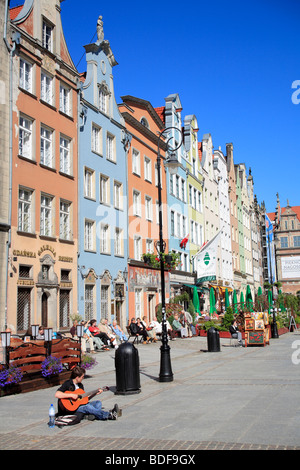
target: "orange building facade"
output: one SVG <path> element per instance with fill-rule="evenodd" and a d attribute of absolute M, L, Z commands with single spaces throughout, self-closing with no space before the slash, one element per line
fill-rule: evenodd
<path fill-rule="evenodd" d="M 77 146 L 77 91 L 78 75 L 66 46 L 61 24 L 59 0 L 25 2 L 26 9 L 10 10 L 12 28 L 18 37 L 13 62 L 13 84 L 14 96 L 12 114 L 13 129 L 12 154 L 11 238 L 9 271 L 7 324 L 15 333 L 25 332 L 33 323 L 56 329 L 70 328 L 70 315 L 77 311 Z"/>
<path fill-rule="evenodd" d="M 155 315 L 155 308 L 161 301 L 161 277 L 160 270 L 151 267 L 143 261 L 143 255 L 149 253 L 157 253 L 156 245 L 159 238 L 159 220 L 157 159 L 158 145 L 158 136 L 164 128 L 163 124 L 150 102 L 131 96 L 123 96 L 119 109 L 125 120 L 126 129 L 131 136 L 131 143 L 128 153 L 128 238 L 129 253 L 128 274 L 128 319 L 146 316 L 149 323 Z M 164 140 L 160 138 L 161 172 L 163 229 L 163 237 L 166 244 L 165 253 L 168 249 L 167 206 L 166 179 L 166 171 L 163 164 L 165 156 Z M 165 271 L 166 298 L 169 298 L 169 273 Z"/>

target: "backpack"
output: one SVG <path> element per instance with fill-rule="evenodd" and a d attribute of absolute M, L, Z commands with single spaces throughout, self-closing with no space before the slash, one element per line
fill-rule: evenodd
<path fill-rule="evenodd" d="M 67 415 L 57 416 L 55 419 L 55 425 L 59 427 L 61 427 L 73 425 L 80 423 L 81 419 L 81 417 L 76 414 L 71 414 L 73 415 Z"/>

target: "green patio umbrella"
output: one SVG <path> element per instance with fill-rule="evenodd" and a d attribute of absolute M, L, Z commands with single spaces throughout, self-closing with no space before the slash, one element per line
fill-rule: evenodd
<path fill-rule="evenodd" d="M 237 300 L 237 294 L 235 288 L 233 292 L 233 296 L 232 303 L 233 313 L 237 314 L 238 313 Z"/>
<path fill-rule="evenodd" d="M 244 296 L 242 291 L 240 294 L 240 307 L 243 311 L 244 307 Z"/>
<path fill-rule="evenodd" d="M 246 290 L 246 308 L 249 312 L 253 312 L 253 301 L 250 287 L 251 286 L 247 285 Z"/>
<path fill-rule="evenodd" d="M 281 310 L 281 311 L 285 312 L 286 310 L 286 309 L 282 301 L 280 301 L 280 303 L 279 307 Z M 282 295 L 282 292 L 280 288 L 278 291 L 279 296 L 281 293 Z"/>
<path fill-rule="evenodd" d="M 229 296 L 228 289 L 226 287 L 225 294 L 225 312 L 230 305 L 229 298 Z"/>
<path fill-rule="evenodd" d="M 262 294 L 262 290 L 261 286 L 259 286 L 257 294 L 258 300 L 258 307 L 261 311 L 262 309 L 262 302 L 259 298 Z"/>
<path fill-rule="evenodd" d="M 200 306 L 199 297 L 196 285 L 193 289 L 193 302 L 194 308 L 196 313 L 200 313 Z"/>
<path fill-rule="evenodd" d="M 212 314 L 217 311 L 216 310 L 215 304 L 216 302 L 215 297 L 214 290 L 211 286 L 210 291 L 210 314 Z"/>
<path fill-rule="evenodd" d="M 268 292 L 268 312 L 270 316 L 270 309 L 271 309 L 273 305 L 272 292 L 270 289 Z"/>

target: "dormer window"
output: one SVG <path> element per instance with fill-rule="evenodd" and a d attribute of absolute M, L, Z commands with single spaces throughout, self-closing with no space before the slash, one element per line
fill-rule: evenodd
<path fill-rule="evenodd" d="M 140 121 L 142 125 L 149 129 L 149 124 L 146 118 L 144 117 L 140 119 L 142 120 Z"/>
<path fill-rule="evenodd" d="M 43 21 L 42 38 L 42 44 L 44 48 L 51 52 L 52 52 L 53 48 L 53 28 L 50 24 L 45 21 Z"/>

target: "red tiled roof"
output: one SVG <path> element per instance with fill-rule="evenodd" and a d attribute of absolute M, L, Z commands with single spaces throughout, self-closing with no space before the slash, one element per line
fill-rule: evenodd
<path fill-rule="evenodd" d="M 202 161 L 202 142 L 198 142 L 198 154 L 200 162 Z"/>
<path fill-rule="evenodd" d="M 23 8 L 23 4 L 18 6 L 11 8 L 9 11 L 11 21 L 12 20 L 14 20 L 18 15 L 22 9 Z"/>
<path fill-rule="evenodd" d="M 165 111 L 165 107 L 164 106 L 160 107 L 154 108 L 156 112 L 160 118 L 163 123 L 165 123 L 165 119 L 164 115 Z"/>

